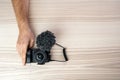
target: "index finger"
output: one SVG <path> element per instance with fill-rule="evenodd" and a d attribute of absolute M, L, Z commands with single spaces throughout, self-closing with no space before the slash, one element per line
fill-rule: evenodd
<path fill-rule="evenodd" d="M 22 62 L 24 66 L 26 62 L 26 56 L 28 45 L 29 44 L 24 44 L 22 47 L 22 54 L 21 52 L 22 58 Z"/>

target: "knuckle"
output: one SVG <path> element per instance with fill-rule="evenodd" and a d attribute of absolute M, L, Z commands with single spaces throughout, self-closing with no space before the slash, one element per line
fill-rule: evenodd
<path fill-rule="evenodd" d="M 26 54 L 21 54 L 21 57 L 23 60 L 26 59 Z"/>
<path fill-rule="evenodd" d="M 26 48 L 23 47 L 22 50 L 22 51 L 23 56 L 26 52 Z"/>
<path fill-rule="evenodd" d="M 25 54 L 23 55 L 22 56 L 23 61 L 25 58 L 26 60 L 26 55 Z"/>
<path fill-rule="evenodd" d="M 34 43 L 34 40 L 32 38 L 31 42 Z"/>

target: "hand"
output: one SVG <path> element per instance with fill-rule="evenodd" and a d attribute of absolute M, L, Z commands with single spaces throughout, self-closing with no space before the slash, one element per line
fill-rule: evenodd
<path fill-rule="evenodd" d="M 25 65 L 26 61 L 26 56 L 27 48 L 29 48 L 33 46 L 34 44 L 34 35 L 30 28 L 29 19 L 29 1 L 31 0 L 12 0 L 13 5 L 16 17 L 16 18 L 18 25 L 19 31 L 19 35 L 17 43 L 17 49 L 22 59 L 23 64 Z"/>
<path fill-rule="evenodd" d="M 25 65 L 26 61 L 26 56 L 27 48 L 29 48 L 33 47 L 35 38 L 34 39 L 34 35 L 30 28 L 26 29 L 24 29 L 20 31 L 19 30 L 19 35 L 16 47 L 17 47 L 18 52 L 20 55 L 21 56 L 23 65 Z"/>

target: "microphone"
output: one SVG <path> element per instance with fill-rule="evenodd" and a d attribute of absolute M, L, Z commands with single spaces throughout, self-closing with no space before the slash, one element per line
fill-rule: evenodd
<path fill-rule="evenodd" d="M 46 51 L 50 51 L 53 46 L 56 42 L 55 38 L 57 38 L 53 35 L 55 34 L 49 31 L 44 31 L 46 32 L 42 32 L 39 36 L 38 34 L 36 42 L 38 48 L 39 48 Z"/>

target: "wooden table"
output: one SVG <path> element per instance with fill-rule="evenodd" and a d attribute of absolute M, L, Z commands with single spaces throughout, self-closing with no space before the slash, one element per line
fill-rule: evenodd
<path fill-rule="evenodd" d="M 16 22 L 14 13 L 11 2 L 10 0 L 0 0 L 0 80 L 120 80 L 120 0 L 31 0 L 30 9 L 30 23 L 36 35 L 36 36 L 43 31 L 48 30 L 54 32 L 57 38 L 57 42 L 67 47 L 67 52 L 69 59 L 69 61 L 64 63 L 56 62 L 51 62 L 44 64 L 46 65 L 27 64 L 26 66 L 22 66 L 20 57 L 19 56 L 17 52 L 15 47 L 17 39 L 18 33 L 17 23 Z M 62 55 L 61 54 L 61 49 L 55 46 L 54 47 L 51 53 L 54 59 L 63 59 Z"/>

